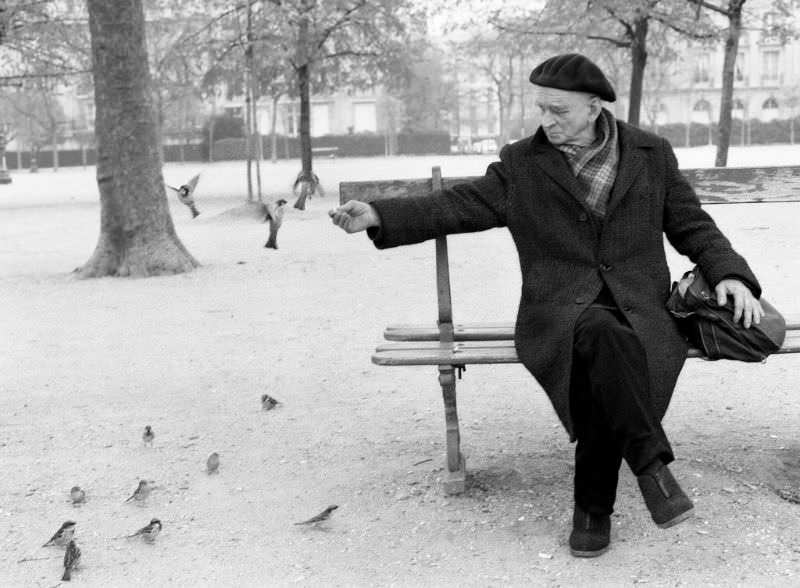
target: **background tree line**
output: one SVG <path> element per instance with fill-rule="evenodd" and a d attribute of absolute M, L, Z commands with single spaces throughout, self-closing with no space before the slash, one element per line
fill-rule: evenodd
<path fill-rule="evenodd" d="M 390 110 L 406 127 L 450 128 L 459 96 L 459 81 L 450 72 L 460 64 L 482 74 L 498 107 L 502 140 L 510 138 L 510 112 L 519 112 L 519 133 L 526 125 L 524 90 L 530 68 L 555 52 L 581 51 L 593 56 L 616 81 L 619 95 L 627 85 L 629 122 L 639 125 L 645 95 L 659 92 L 659 72 L 682 59 L 679 47 L 689 43 L 724 46 L 723 87 L 717 131 L 717 165 L 725 165 L 730 141 L 733 74 L 741 31 L 764 24 L 745 10 L 746 0 L 600 0 L 494 4 L 473 0 L 462 0 L 456 8 L 442 0 L 422 4 L 407 0 L 188 0 L 179 4 L 165 0 L 123 0 L 113 3 L 90 0 L 10 0 L 0 5 L 0 72 L 2 120 L 15 122 L 4 127 L 2 145 L 11 133 L 32 146 L 56 145 L 66 117 L 55 95 L 66 84 L 94 94 L 98 176 L 104 219 L 97 250 L 81 272 L 85 275 L 145 275 L 192 269 L 197 263 L 176 238 L 165 202 L 160 154 L 162 132 L 198 125 L 201 106 L 223 96 L 244 96 L 244 130 L 246 135 L 248 199 L 261 200 L 260 178 L 261 142 L 256 107 L 261 100 L 273 103 L 271 132 L 274 152 L 276 103 L 285 96 L 299 101 L 300 181 L 305 189 L 294 206 L 303 209 L 305 196 L 315 189 L 310 132 L 310 96 L 335 90 L 385 88 L 397 101 Z M 790 25 L 797 0 L 760 0 L 781 18 L 770 22 L 771 34 L 795 35 Z M 129 178 L 151 177 L 146 186 L 128 184 Z M 149 112 L 153 125 L 140 123 Z M 430 30 L 437 18 L 446 24 Z"/>

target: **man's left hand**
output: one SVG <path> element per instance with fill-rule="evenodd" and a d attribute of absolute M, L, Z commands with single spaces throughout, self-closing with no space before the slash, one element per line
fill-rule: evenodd
<path fill-rule="evenodd" d="M 759 324 L 761 319 L 764 315 L 763 309 L 760 303 L 753 295 L 749 288 L 740 281 L 735 279 L 723 279 L 716 285 L 715 292 L 717 303 L 721 306 L 726 303 L 728 294 L 733 297 L 734 305 L 734 313 L 733 318 L 734 322 L 738 322 L 741 317 L 744 328 L 748 328 L 753 324 Z"/>

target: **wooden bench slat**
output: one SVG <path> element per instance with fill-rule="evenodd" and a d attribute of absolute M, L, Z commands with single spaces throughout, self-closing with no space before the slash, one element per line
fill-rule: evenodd
<path fill-rule="evenodd" d="M 396 366 L 407 365 L 459 365 L 474 364 L 519 363 L 513 341 L 458 341 L 444 345 L 434 341 L 406 341 L 380 344 L 371 358 L 374 364 Z M 800 353 L 800 330 L 788 331 L 782 348 L 776 353 Z M 688 353 L 689 358 L 703 357 L 699 350 L 691 348 Z"/>
<path fill-rule="evenodd" d="M 515 327 L 512 321 L 496 322 L 458 323 L 453 324 L 455 341 L 500 341 L 513 340 Z M 385 339 L 391 341 L 438 341 L 439 333 L 438 327 L 420 324 L 393 324 L 386 327 L 384 333 Z M 787 331 L 800 330 L 800 315 L 785 315 Z"/>
<path fill-rule="evenodd" d="M 455 341 L 496 340 L 513 340 L 515 326 L 513 322 L 499 322 L 495 323 L 474 323 L 470 324 L 454 323 L 453 328 Z M 387 326 L 384 332 L 385 339 L 392 341 L 411 341 L 415 340 L 434 341 L 439 340 L 439 329 L 435 326 L 416 324 L 394 324 Z"/>
<path fill-rule="evenodd" d="M 705 204 L 728 203 L 777 202 L 800 201 L 800 166 L 776 166 L 774 167 L 761 167 L 686 169 L 681 170 L 695 189 L 701 201 Z M 371 201 L 395 197 L 409 197 L 425 195 L 432 191 L 432 183 L 430 178 L 407 179 L 340 182 L 340 203 L 350 200 Z M 458 183 L 474 181 L 482 176 L 442 177 L 443 186 L 449 187 Z"/>

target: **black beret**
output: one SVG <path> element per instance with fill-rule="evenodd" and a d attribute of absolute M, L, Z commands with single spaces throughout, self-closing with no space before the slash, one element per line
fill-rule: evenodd
<path fill-rule="evenodd" d="M 559 55 L 549 58 L 532 70 L 530 77 L 530 82 L 536 85 L 571 91 L 583 92 L 598 95 L 603 101 L 612 102 L 616 100 L 614 89 L 598 66 L 583 55 L 571 53 Z"/>

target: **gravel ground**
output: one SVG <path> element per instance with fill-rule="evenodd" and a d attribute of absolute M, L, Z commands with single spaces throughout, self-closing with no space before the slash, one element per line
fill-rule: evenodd
<path fill-rule="evenodd" d="M 542 391 L 520 366 L 473 366 L 459 383 L 462 439 L 469 475 L 467 492 L 457 497 L 443 495 L 443 415 L 435 369 L 377 367 L 368 360 L 386 322 L 436 321 L 432 243 L 379 253 L 361 236 L 348 236 L 329 224 L 325 211 L 336 203 L 338 180 L 370 177 L 418 177 L 440 163 L 446 175 L 481 173 L 491 156 L 321 160 L 315 166 L 329 193 L 303 212 L 288 208 L 277 251 L 263 249 L 267 230 L 243 203 L 243 164 L 169 165 L 164 176 L 172 183 L 202 170 L 196 220 L 177 202 L 172 211 L 181 239 L 204 266 L 189 274 L 161 278 L 76 280 L 70 272 L 89 258 L 98 235 L 99 209 L 93 169 L 12 173 L 13 184 L 0 187 L 0 456 L 4 471 L 0 494 L 1 586 L 56 586 L 61 575 L 61 549 L 40 547 L 65 519 L 75 520 L 84 560 L 72 583 L 89 586 L 633 586 L 795 586 L 800 584 L 800 454 L 797 356 L 775 356 L 763 364 L 689 361 L 664 424 L 678 453 L 674 471 L 696 503 L 696 518 L 671 530 L 660 530 L 651 523 L 632 475 L 624 472 L 612 529 L 612 550 L 588 562 L 570 557 L 566 543 L 571 519 L 572 449 Z M 709 209 L 762 280 L 766 297 L 784 312 L 799 314 L 798 203 L 718 206 Z M 455 319 L 513 320 L 520 283 L 512 241 L 500 230 L 450 238 Z M 734 149 L 731 164 L 797 162 L 798 147 Z M 286 197 L 297 162 L 263 166 L 267 198 Z M 154 545 L 124 538 L 154 517 L 165 526 Z M 707 148 L 678 151 L 685 167 L 709 165 L 714 152 Z M 327 523 L 314 528 L 293 525 L 332 503 L 340 506 Z M 124 503 L 140 479 L 154 480 L 155 489 L 145 502 Z M 87 504 L 74 508 L 67 499 L 75 483 L 87 489 Z M 221 454 L 220 474 L 210 476 L 203 469 L 211 451 Z M 259 407 L 263 392 L 283 402 L 269 413 Z M 156 431 L 153 447 L 144 447 L 140 434 L 147 423 Z M 689 262 L 672 257 L 676 278 Z"/>

